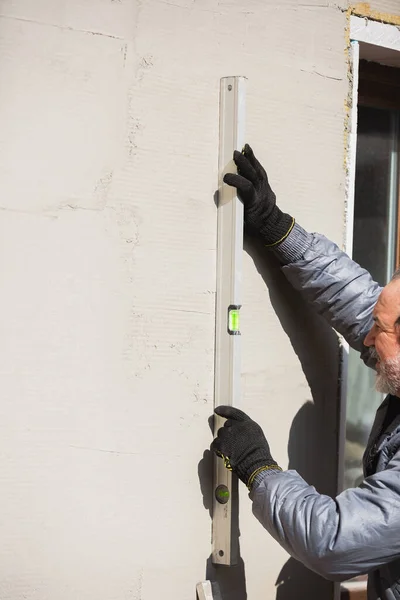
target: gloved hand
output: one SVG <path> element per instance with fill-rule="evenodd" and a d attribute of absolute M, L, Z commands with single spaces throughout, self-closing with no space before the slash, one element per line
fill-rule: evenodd
<path fill-rule="evenodd" d="M 250 490 L 257 474 L 265 470 L 281 470 L 271 455 L 269 445 L 260 426 L 242 411 L 230 406 L 220 406 L 215 409 L 216 414 L 227 419 L 223 426 L 219 429 L 218 433 L 211 446 L 212 450 L 219 456 L 223 458 L 226 467 L 236 473 Z"/>
<path fill-rule="evenodd" d="M 276 197 L 269 184 L 267 175 L 263 167 L 255 157 L 253 151 L 247 143 L 242 152 L 235 151 L 233 158 L 238 170 L 238 174 L 225 174 L 224 183 L 237 188 L 238 194 L 244 206 L 244 220 L 247 232 L 261 238 L 267 247 L 273 247 L 279 244 L 288 236 L 294 225 L 294 218 L 281 211 L 276 204 Z"/>

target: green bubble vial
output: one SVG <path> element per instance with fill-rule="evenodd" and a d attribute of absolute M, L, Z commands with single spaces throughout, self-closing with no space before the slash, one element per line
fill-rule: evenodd
<path fill-rule="evenodd" d="M 229 489 L 224 485 L 219 485 L 215 491 L 215 496 L 217 500 L 220 504 L 225 504 L 229 501 L 230 495 Z"/>
<path fill-rule="evenodd" d="M 240 314 L 239 309 L 232 309 L 229 311 L 228 326 L 229 330 L 232 332 L 239 332 L 240 328 Z"/>

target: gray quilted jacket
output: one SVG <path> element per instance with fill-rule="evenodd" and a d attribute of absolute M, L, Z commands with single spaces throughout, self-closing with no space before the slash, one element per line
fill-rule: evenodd
<path fill-rule="evenodd" d="M 327 579 L 340 581 L 368 573 L 368 600 L 400 600 L 400 417 L 396 417 L 385 430 L 381 431 L 388 404 L 388 397 L 378 410 L 364 458 L 364 480 L 359 487 L 346 490 L 335 498 L 320 494 L 295 471 L 277 472 L 266 472 L 259 475 L 251 493 L 254 514 L 271 535 L 285 548 L 290 555 Z M 374 367 L 363 341 L 372 324 L 372 311 L 381 290 L 368 273 L 355 263 L 334 244 L 321 235 L 307 233 L 297 224 L 291 235 L 279 248 L 277 253 L 284 266 L 283 271 L 293 286 L 298 289 L 323 317 L 358 351 L 366 364 Z"/>

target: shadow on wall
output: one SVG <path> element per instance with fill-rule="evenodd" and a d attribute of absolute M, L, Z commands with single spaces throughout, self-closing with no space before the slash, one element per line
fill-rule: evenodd
<path fill-rule="evenodd" d="M 339 350 L 337 336 L 321 317 L 315 314 L 313 310 L 291 286 L 286 279 L 275 256 L 253 240 L 245 239 L 245 250 L 252 258 L 269 291 L 271 304 L 299 359 L 311 391 L 310 400 L 303 405 L 295 416 L 290 430 L 288 446 L 289 469 L 294 469 L 310 484 L 314 485 L 320 493 L 335 496 L 337 491 L 338 426 L 339 422 L 338 403 Z M 290 558 L 276 577 L 276 600 L 297 600 L 303 598 L 314 600 L 333 597 L 333 584 L 309 570 L 296 560 Z M 219 582 L 222 596 L 234 600 L 246 600 L 245 566 L 241 557 L 237 567 L 213 567 L 210 557 L 207 562 L 206 578 Z M 207 450 L 199 464 L 199 476 L 204 505 L 211 513 L 212 501 L 212 455 Z M 285 397 L 285 390 L 282 384 L 282 401 Z"/>
<path fill-rule="evenodd" d="M 252 240 L 246 240 L 245 249 L 252 258 L 268 289 L 272 306 L 299 359 L 313 397 L 301 407 L 293 420 L 289 435 L 288 447 L 289 469 L 294 469 L 310 484 L 315 486 L 317 491 L 334 497 L 337 492 L 337 466 L 339 414 L 338 407 L 339 353 L 338 338 L 330 327 L 302 298 L 287 281 L 275 256 Z M 277 576 L 277 600 L 294 600 L 300 598 L 311 600 L 319 600 L 333 597 L 333 584 L 314 573 L 295 560 L 290 558 Z M 282 385 L 282 401 L 284 401 L 285 389 Z"/>

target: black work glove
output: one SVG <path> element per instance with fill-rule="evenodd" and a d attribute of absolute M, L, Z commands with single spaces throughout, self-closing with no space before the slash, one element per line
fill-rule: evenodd
<path fill-rule="evenodd" d="M 247 143 L 241 153 L 235 150 L 233 158 L 238 170 L 238 175 L 229 173 L 224 176 L 224 183 L 237 188 L 238 195 L 244 206 L 244 220 L 247 232 L 262 239 L 266 246 L 271 248 L 279 244 L 288 236 L 294 225 L 294 218 L 281 211 L 276 204 L 276 197 L 269 184 L 267 175 L 263 167 L 255 157 L 253 151 Z"/>
<path fill-rule="evenodd" d="M 281 470 L 271 455 L 269 445 L 260 426 L 242 411 L 230 406 L 220 406 L 215 409 L 216 414 L 227 419 L 223 426 L 219 429 L 218 433 L 211 446 L 212 450 L 223 459 L 226 467 L 236 473 L 239 478 L 251 489 L 252 484 L 256 475 L 265 470 Z"/>

